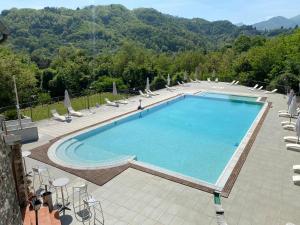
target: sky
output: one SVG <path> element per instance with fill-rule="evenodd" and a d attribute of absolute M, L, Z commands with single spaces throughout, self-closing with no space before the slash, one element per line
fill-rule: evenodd
<path fill-rule="evenodd" d="M 289 18 L 300 14 L 300 0 L 7 0 L 0 0 L 0 11 L 14 7 L 19 8 L 34 8 L 39 9 L 47 6 L 56 7 L 63 7 L 72 8 L 83 7 L 89 5 L 121 4 L 130 9 L 139 8 L 139 7 L 152 8 L 159 10 L 161 12 L 176 16 L 188 18 L 194 18 L 196 17 L 205 19 L 210 21 L 221 20 L 228 20 L 234 23 L 238 23 L 251 24 L 265 20 L 275 16 L 284 16 Z"/>

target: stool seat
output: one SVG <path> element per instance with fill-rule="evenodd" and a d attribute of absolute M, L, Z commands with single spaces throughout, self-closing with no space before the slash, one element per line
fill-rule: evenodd
<path fill-rule="evenodd" d="M 64 178 L 64 177 L 62 178 L 58 178 L 54 180 L 53 181 L 52 183 L 54 187 L 59 187 L 66 186 L 69 182 L 69 178 Z"/>

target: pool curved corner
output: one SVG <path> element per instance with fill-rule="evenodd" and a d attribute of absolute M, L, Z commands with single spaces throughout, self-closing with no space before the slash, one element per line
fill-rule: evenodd
<path fill-rule="evenodd" d="M 53 144 L 50 147 L 47 154 L 49 159 L 56 164 L 73 169 L 90 170 L 102 169 L 106 169 L 125 165 L 135 160 L 137 156 L 131 156 L 125 157 L 122 159 L 108 161 L 104 163 L 103 162 L 96 164 L 85 165 L 81 165 L 67 162 L 59 157 L 57 155 L 57 151 L 60 145 L 76 136 L 88 131 L 89 129 L 85 129 L 84 131 L 73 133 L 75 134 L 68 135 L 65 137 L 57 141 Z M 94 129 L 96 128 L 91 128 Z"/>

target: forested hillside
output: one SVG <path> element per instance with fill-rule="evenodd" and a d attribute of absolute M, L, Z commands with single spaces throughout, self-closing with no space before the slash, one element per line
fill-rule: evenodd
<path fill-rule="evenodd" d="M 124 40 L 129 40 L 138 43 L 146 48 L 162 52 L 176 52 L 182 50 L 205 49 L 216 49 L 225 45 L 230 42 L 241 34 L 255 34 L 259 33 L 250 26 L 237 27 L 228 21 L 221 21 L 211 22 L 201 19 L 188 19 L 171 16 L 161 13 L 153 9 L 137 9 L 132 11 L 127 9 L 121 5 L 110 5 L 108 6 L 92 6 L 81 9 L 74 10 L 62 8 L 46 8 L 41 10 L 29 9 L 19 9 L 3 10 L 1 16 L 11 30 L 11 37 L 10 42 L 14 49 L 21 50 L 25 50 L 31 53 L 36 51 L 45 53 L 47 55 L 51 54 L 61 46 L 71 44 L 75 47 L 84 49 L 91 53 L 116 50 L 121 45 Z"/>
<path fill-rule="evenodd" d="M 72 96 L 82 94 L 111 90 L 113 80 L 117 83 L 119 89 L 133 90 L 144 89 L 146 78 L 149 77 L 152 89 L 163 88 L 166 83 L 166 77 L 170 74 L 173 84 L 188 77 L 202 79 L 215 75 L 222 81 L 240 80 L 241 84 L 252 85 L 259 83 L 269 89 L 276 88 L 283 94 L 289 86 L 297 91 L 300 80 L 300 30 L 289 30 L 290 34 L 285 34 L 269 39 L 262 35 L 252 35 L 256 31 L 246 27 L 238 28 L 228 22 L 216 22 L 212 23 L 199 19 L 189 20 L 165 15 L 150 9 L 139 9 L 132 11 L 118 5 L 109 6 L 89 7 L 80 10 L 58 9 L 50 8 L 42 10 L 36 10 L 28 9 L 3 11 L 2 14 L 11 31 L 7 44 L 0 46 L 0 107 L 14 104 L 12 76 L 16 74 L 21 103 L 36 100 L 42 103 L 53 97 L 62 96 L 66 88 Z M 96 39 L 91 33 L 91 29 L 95 29 Z"/>

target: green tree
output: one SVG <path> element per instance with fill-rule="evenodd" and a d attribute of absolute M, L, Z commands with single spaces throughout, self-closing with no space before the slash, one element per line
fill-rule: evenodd
<path fill-rule="evenodd" d="M 17 54 L 13 53 L 9 48 L 0 47 L 0 91 L 1 89 L 0 96 L 0 106 L 4 106 L 14 104 L 15 100 L 13 89 L 13 76 L 15 74 L 18 91 L 20 102 L 25 102 L 30 100 L 30 96 L 36 92 L 35 86 L 37 81 L 35 77 L 37 70 L 36 66 L 32 63 L 27 55 L 21 53 Z"/>

